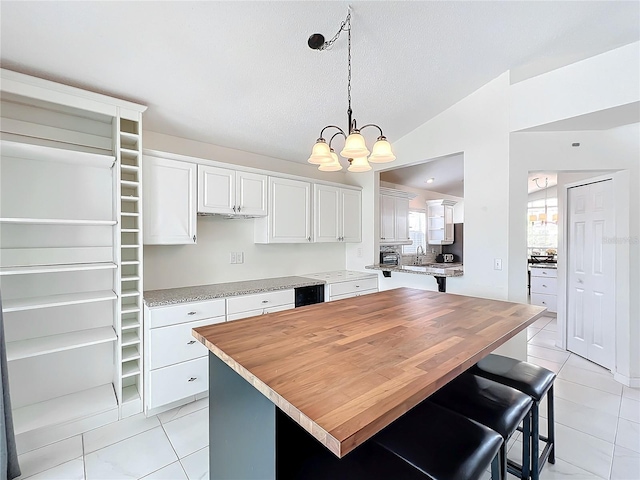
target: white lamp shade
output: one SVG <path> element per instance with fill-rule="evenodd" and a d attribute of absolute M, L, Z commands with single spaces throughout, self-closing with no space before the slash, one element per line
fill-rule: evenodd
<path fill-rule="evenodd" d="M 371 156 L 369 157 L 368 161 L 372 163 L 386 163 L 394 161 L 396 158 L 391 149 L 390 143 L 387 140 L 381 139 L 374 144 Z"/>
<path fill-rule="evenodd" d="M 547 219 L 547 215 L 544 213 L 540 213 L 538 216 L 538 220 L 541 221 L 546 221 Z"/>
<path fill-rule="evenodd" d="M 328 144 L 323 141 L 317 141 L 312 149 L 312 153 L 308 160 L 309 163 L 317 165 L 323 165 L 321 164 L 331 163 L 333 159 L 330 154 L 330 148 Z"/>
<path fill-rule="evenodd" d="M 366 157 L 364 156 L 359 158 L 353 158 L 352 162 L 348 168 L 348 171 L 353 172 L 363 172 L 371 170 L 372 167 L 369 164 Z"/>
<path fill-rule="evenodd" d="M 339 161 L 337 154 L 335 152 L 331 151 L 332 162 L 324 164 L 321 164 L 318 168 L 318 170 L 323 171 L 337 171 L 342 170 L 342 166 Z"/>
<path fill-rule="evenodd" d="M 359 132 L 355 131 L 355 132 L 350 134 L 345 141 L 345 145 L 343 149 L 339 154 L 345 158 L 349 158 L 358 159 L 363 157 L 367 157 L 370 153 L 366 146 L 365 139 Z"/>
<path fill-rule="evenodd" d="M 531 215 L 529 215 L 529 221 L 534 222 L 537 220 L 537 215 L 533 214 Z"/>

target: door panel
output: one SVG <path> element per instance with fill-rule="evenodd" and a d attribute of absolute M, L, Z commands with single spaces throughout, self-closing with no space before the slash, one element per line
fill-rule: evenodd
<path fill-rule="evenodd" d="M 614 244 L 606 242 L 606 238 L 615 235 L 612 181 L 608 180 L 568 189 L 568 247 L 567 306 L 567 349 L 609 369 L 614 368 L 615 350 L 615 255 Z"/>

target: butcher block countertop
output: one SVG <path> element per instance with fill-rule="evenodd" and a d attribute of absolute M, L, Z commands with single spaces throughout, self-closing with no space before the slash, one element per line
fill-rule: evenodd
<path fill-rule="evenodd" d="M 336 455 L 342 457 L 426 398 L 436 390 L 531 324 L 546 311 L 543 307 L 405 288 L 400 288 L 383 292 L 193 329 L 194 336 L 218 357 Z"/>

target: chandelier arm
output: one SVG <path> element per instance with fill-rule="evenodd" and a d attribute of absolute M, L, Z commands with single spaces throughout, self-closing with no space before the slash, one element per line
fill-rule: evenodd
<path fill-rule="evenodd" d="M 323 135 L 325 130 L 329 128 L 335 128 L 340 131 L 337 133 L 340 133 L 346 137 L 346 135 L 343 130 L 343 129 L 335 125 L 327 125 L 322 129 L 320 134 L 320 138 L 324 138 Z"/>
<path fill-rule="evenodd" d="M 331 149 L 331 144 L 334 138 L 337 136 L 342 135 L 346 140 L 346 135 L 342 130 L 338 132 L 337 132 L 333 135 L 329 141 L 329 146 Z"/>
<path fill-rule="evenodd" d="M 361 131 L 368 127 L 374 127 L 378 129 L 380 133 L 380 137 L 384 137 L 384 135 L 382 129 L 378 125 L 374 124 L 369 124 L 362 126 L 360 129 Z"/>

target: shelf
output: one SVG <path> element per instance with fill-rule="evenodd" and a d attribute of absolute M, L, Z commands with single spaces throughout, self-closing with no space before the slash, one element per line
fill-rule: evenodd
<path fill-rule="evenodd" d="M 0 223 L 15 224 L 59 225 L 68 225 L 91 226 L 109 226 L 116 225 L 117 221 L 107 220 L 88 220 L 82 219 L 78 220 L 72 219 L 50 219 L 32 218 L 10 217 L 3 218 L 0 218 Z"/>
<path fill-rule="evenodd" d="M 123 319 L 122 322 L 121 326 L 121 330 L 127 330 L 137 328 L 141 325 L 137 319 Z"/>
<path fill-rule="evenodd" d="M 135 249 L 140 248 L 140 245 L 121 245 L 121 248 L 124 249 Z"/>
<path fill-rule="evenodd" d="M 0 140 L 0 147 L 3 156 L 21 158 L 42 161 L 52 161 L 56 162 L 78 164 L 100 168 L 111 168 L 114 164 L 116 160 L 114 156 L 48 147 L 39 145 Z"/>
<path fill-rule="evenodd" d="M 121 311 L 122 315 L 127 314 L 140 312 L 140 308 L 136 306 L 133 306 L 129 307 L 123 307 Z"/>
<path fill-rule="evenodd" d="M 11 361 L 43 355 L 99 344 L 115 341 L 117 337 L 112 327 L 109 326 L 60 334 L 17 341 L 7 343 L 7 360 Z"/>
<path fill-rule="evenodd" d="M 115 300 L 117 297 L 115 293 L 109 289 L 105 291 L 83 292 L 70 294 L 54 295 L 41 297 L 6 300 L 4 302 L 3 312 L 7 313 L 12 312 L 61 306 L 97 302 Z"/>
<path fill-rule="evenodd" d="M 122 389 L 122 403 L 124 404 L 140 400 L 140 396 L 136 385 L 132 385 Z"/>
<path fill-rule="evenodd" d="M 122 156 L 130 159 L 139 155 L 139 151 L 128 148 L 121 147 L 120 149 L 121 155 Z"/>
<path fill-rule="evenodd" d="M 133 141 L 138 141 L 140 135 L 132 133 L 123 131 L 120 131 L 119 134 L 121 138 L 125 139 L 129 139 Z"/>
<path fill-rule="evenodd" d="M 125 164 L 121 164 L 121 171 L 126 172 L 135 173 L 139 171 L 139 167 Z"/>
<path fill-rule="evenodd" d="M 117 265 L 114 263 L 92 263 L 82 264 L 63 265 L 22 266 L 12 267 L 0 267 L 0 276 L 13 275 L 50 273 L 69 272 L 95 270 L 116 269 Z"/>
<path fill-rule="evenodd" d="M 122 194 L 121 199 L 124 202 L 137 202 L 139 201 L 139 197 L 123 195 Z"/>
<path fill-rule="evenodd" d="M 122 276 L 121 279 L 122 282 L 135 281 L 140 280 L 140 277 L 137 275 L 125 275 L 127 276 Z"/>
<path fill-rule="evenodd" d="M 139 265 L 140 261 L 136 260 L 132 261 L 122 261 L 121 264 L 122 266 Z"/>
<path fill-rule="evenodd" d="M 73 422 L 118 408 L 117 401 L 112 383 L 101 386 L 18 408 L 13 410 L 13 418 L 16 435 L 40 428 Z"/>
<path fill-rule="evenodd" d="M 132 331 L 128 331 L 130 332 L 125 333 L 122 335 L 122 339 L 121 346 L 123 347 L 128 346 L 135 345 L 140 343 L 140 340 L 136 332 Z"/>
<path fill-rule="evenodd" d="M 125 228 L 121 229 L 121 233 L 138 233 L 139 231 L 139 229 L 134 229 L 136 228 L 130 229 L 123 229 Z"/>
<path fill-rule="evenodd" d="M 123 180 L 121 180 L 121 186 L 127 187 L 136 188 L 139 186 L 139 182 L 135 181 Z"/>
<path fill-rule="evenodd" d="M 135 346 L 130 346 L 122 349 L 122 363 L 123 363 L 127 361 L 139 359 L 141 356 L 139 351 L 137 347 Z"/>
<path fill-rule="evenodd" d="M 140 215 L 139 213 L 131 212 L 121 212 L 121 216 L 124 217 L 139 217 Z"/>
<path fill-rule="evenodd" d="M 140 294 L 138 290 L 123 290 L 121 293 L 121 297 L 123 298 L 128 297 L 132 297 L 137 296 Z"/>
<path fill-rule="evenodd" d="M 125 365 L 123 363 L 121 378 L 125 378 L 133 376 L 140 374 L 140 369 L 137 362 L 134 363 Z"/>

